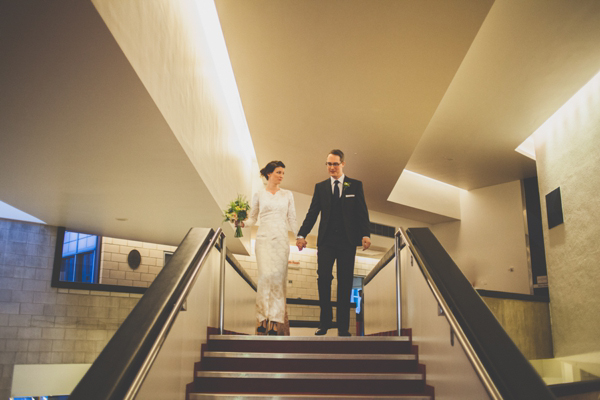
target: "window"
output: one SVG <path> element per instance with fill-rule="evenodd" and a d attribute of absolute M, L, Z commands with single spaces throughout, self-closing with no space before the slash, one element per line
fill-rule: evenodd
<path fill-rule="evenodd" d="M 62 253 L 62 259 L 59 279 L 62 281 L 71 282 L 98 283 L 98 247 L 99 238 L 98 236 L 68 231 L 65 231 Z"/>
<path fill-rule="evenodd" d="M 51 284 L 52 287 L 69 289 L 132 293 L 144 294 L 146 288 L 142 287 L 107 284 L 100 283 L 102 244 L 101 236 L 67 230 L 63 227 L 57 227 L 57 233 L 56 246 Z"/>
<path fill-rule="evenodd" d="M 71 282 L 98 283 L 98 244 L 99 238 L 98 236 L 68 231 L 65 231 L 62 252 L 62 259 L 59 279 L 62 281 Z"/>

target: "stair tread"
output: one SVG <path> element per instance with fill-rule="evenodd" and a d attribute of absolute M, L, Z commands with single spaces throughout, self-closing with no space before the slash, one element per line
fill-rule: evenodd
<path fill-rule="evenodd" d="M 350 395 L 346 394 L 342 395 L 304 394 L 297 395 L 285 394 L 271 394 L 221 393 L 190 393 L 189 398 L 191 400 L 246 400 L 244 399 L 253 400 L 271 399 L 278 400 L 322 400 L 343 399 L 366 400 L 380 399 L 383 400 L 431 400 L 433 396 L 418 394 L 381 395 Z"/>
<path fill-rule="evenodd" d="M 196 377 L 201 378 L 237 378 L 260 379 L 279 379 L 332 380 L 424 380 L 424 374 L 411 372 L 375 373 L 328 373 L 318 372 L 314 373 L 308 372 L 262 372 L 240 371 L 196 371 Z"/>
<path fill-rule="evenodd" d="M 204 353 L 204 357 L 222 358 L 242 358 L 273 359 L 318 359 L 341 360 L 416 360 L 417 356 L 414 354 L 354 354 L 332 353 L 280 353 L 258 352 L 237 352 L 215 351 L 207 351 Z"/>
<path fill-rule="evenodd" d="M 246 335 L 210 335 L 208 340 L 215 340 L 228 341 L 232 340 L 239 341 L 265 341 L 298 342 L 366 342 L 409 342 L 412 340 L 407 336 L 352 336 L 348 337 L 326 336 L 268 336 Z"/>

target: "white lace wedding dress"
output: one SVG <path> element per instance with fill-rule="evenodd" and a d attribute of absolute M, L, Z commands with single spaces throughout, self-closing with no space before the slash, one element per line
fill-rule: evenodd
<path fill-rule="evenodd" d="M 285 316 L 287 273 L 290 245 L 288 235 L 288 228 L 296 234 L 298 229 L 296 219 L 296 215 L 293 197 L 290 191 L 281 189 L 273 194 L 262 188 L 253 196 L 249 218 L 245 222 L 245 226 L 253 226 L 260 219 L 256 238 L 255 249 L 258 270 L 257 295 L 256 302 L 257 320 L 260 322 L 266 319 L 283 324 Z"/>

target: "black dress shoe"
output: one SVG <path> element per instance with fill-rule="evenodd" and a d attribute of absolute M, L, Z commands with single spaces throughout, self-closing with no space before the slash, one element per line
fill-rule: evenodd
<path fill-rule="evenodd" d="M 321 336 L 326 335 L 329 328 L 330 327 L 320 327 L 316 330 L 315 335 L 317 336 Z"/>
<path fill-rule="evenodd" d="M 352 335 L 348 332 L 350 331 L 345 331 L 341 330 L 343 331 L 338 331 L 338 336 L 343 337 L 349 337 Z"/>

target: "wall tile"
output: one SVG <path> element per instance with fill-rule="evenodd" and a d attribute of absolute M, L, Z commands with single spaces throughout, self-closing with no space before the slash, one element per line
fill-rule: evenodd
<path fill-rule="evenodd" d="M 66 317 L 67 315 L 67 306 L 58 304 L 44 304 L 44 314 L 45 316 L 54 317 Z"/>
<path fill-rule="evenodd" d="M 64 339 L 65 335 L 65 329 L 63 328 L 42 328 L 42 338 L 45 339 Z"/>
<path fill-rule="evenodd" d="M 18 230 L 10 230 L 8 233 L 8 240 L 9 242 L 18 243 L 27 243 L 28 235 L 28 233 L 24 231 Z"/>
<path fill-rule="evenodd" d="M 12 327 L 0 326 L 0 339 L 16 339 L 18 334 L 18 329 L 20 328 Z"/>
<path fill-rule="evenodd" d="M 7 266 L 12 266 L 21 267 L 25 265 L 25 261 L 23 257 L 24 254 L 18 254 L 10 252 L 9 245 L 5 245 L 6 248 L 3 260 L 3 263 Z"/>
<path fill-rule="evenodd" d="M 72 317 L 88 317 L 89 307 L 81 306 L 67 306 L 67 316 Z"/>
<path fill-rule="evenodd" d="M 5 314 L 19 314 L 19 304 L 17 303 L 0 303 L 0 313 Z"/>
<path fill-rule="evenodd" d="M 53 317 L 59 317 L 67 316 L 67 306 L 65 305 L 49 304 L 44 304 L 43 313 L 44 316 Z"/>
<path fill-rule="evenodd" d="M 32 316 L 30 315 L 10 315 L 9 318 L 9 322 L 8 326 L 19 327 L 27 327 L 31 326 Z M 13 304 L 16 305 L 18 309 L 18 304 Z"/>
<path fill-rule="evenodd" d="M 54 327 L 56 322 L 55 321 L 55 317 L 51 316 L 32 316 L 31 319 L 31 326 L 34 327 Z"/>
<path fill-rule="evenodd" d="M 5 365 L 9 364 L 13 364 L 14 365 L 16 357 L 16 352 L 12 352 L 6 351 L 8 352 L 4 352 L 0 353 L 0 364 Z"/>
<path fill-rule="evenodd" d="M 28 341 L 26 340 L 13 339 L 10 339 L 6 340 L 6 351 L 11 351 L 18 352 L 27 351 L 28 349 Z"/>
<path fill-rule="evenodd" d="M 31 279 L 27 279 L 22 281 L 22 289 L 27 291 L 42 292 L 47 291 L 50 286 L 50 282 L 46 281 L 36 280 Z"/>
<path fill-rule="evenodd" d="M 77 326 L 77 318 L 75 317 L 71 317 L 63 316 L 65 317 L 60 316 L 56 316 L 55 319 L 55 326 L 58 327 L 73 327 L 73 328 Z"/>
<path fill-rule="evenodd" d="M 39 269 L 39 267 L 36 271 L 34 279 L 39 280 L 50 282 L 52 278 L 52 271 L 50 268 L 44 269 Z"/>
<path fill-rule="evenodd" d="M 40 361 L 38 361 L 42 364 L 61 364 L 63 360 L 63 353 L 47 352 L 41 352 L 40 355 Z"/>
<path fill-rule="evenodd" d="M 24 266 L 22 267 L 15 268 L 15 272 L 14 276 L 15 278 L 30 279 L 35 279 L 37 269 L 35 268 L 29 268 Z"/>
<path fill-rule="evenodd" d="M 50 351 L 57 352 L 73 352 L 75 349 L 75 342 L 71 340 L 53 340 L 52 343 L 52 350 Z"/>
<path fill-rule="evenodd" d="M 18 338 L 21 339 L 41 339 L 42 337 L 42 328 L 32 327 L 28 327 L 30 328 L 18 328 Z"/>
<path fill-rule="evenodd" d="M 34 233 L 28 233 L 27 236 L 27 243 L 46 246 L 50 246 L 50 236 L 44 234 Z"/>
<path fill-rule="evenodd" d="M 47 352 L 51 351 L 52 347 L 52 342 L 53 341 L 49 340 L 33 339 L 35 340 L 28 340 L 28 351 L 31 352 Z"/>

